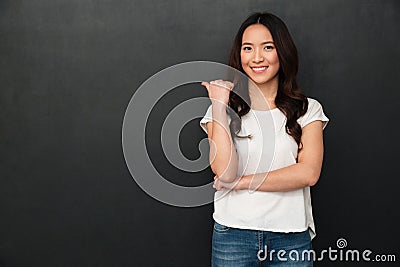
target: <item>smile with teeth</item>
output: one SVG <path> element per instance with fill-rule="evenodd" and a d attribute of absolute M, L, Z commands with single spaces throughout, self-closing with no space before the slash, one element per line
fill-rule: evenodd
<path fill-rule="evenodd" d="M 251 68 L 254 72 L 259 73 L 265 71 L 267 68 L 267 66 L 262 66 L 264 67 L 251 67 Z"/>

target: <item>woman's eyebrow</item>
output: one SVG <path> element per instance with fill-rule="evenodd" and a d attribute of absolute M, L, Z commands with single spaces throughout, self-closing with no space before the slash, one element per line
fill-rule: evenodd
<path fill-rule="evenodd" d="M 275 42 L 271 41 L 266 41 L 262 43 L 261 44 L 261 45 L 268 44 L 268 43 L 272 43 L 272 44 Z M 241 46 L 246 45 L 253 45 L 253 44 L 249 42 L 245 42 L 241 44 L 243 45 Z"/>

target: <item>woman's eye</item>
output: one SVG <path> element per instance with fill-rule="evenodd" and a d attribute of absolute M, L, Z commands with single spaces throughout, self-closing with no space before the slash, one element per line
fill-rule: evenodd
<path fill-rule="evenodd" d="M 251 49 L 251 47 L 243 47 L 243 50 L 248 51 L 252 50 Z"/>
<path fill-rule="evenodd" d="M 271 46 L 266 46 L 265 48 L 268 50 L 271 50 L 275 47 Z"/>

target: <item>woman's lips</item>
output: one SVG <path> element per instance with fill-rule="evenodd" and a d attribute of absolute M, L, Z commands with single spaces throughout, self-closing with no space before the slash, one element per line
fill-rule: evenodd
<path fill-rule="evenodd" d="M 255 73 L 263 73 L 267 68 L 267 66 L 262 66 L 264 67 L 251 67 L 252 71 Z"/>

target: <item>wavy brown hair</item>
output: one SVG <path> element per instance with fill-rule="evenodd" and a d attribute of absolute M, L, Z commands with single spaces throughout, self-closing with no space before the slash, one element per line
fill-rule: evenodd
<path fill-rule="evenodd" d="M 277 94 L 275 100 L 275 104 L 279 110 L 283 112 L 287 118 L 285 128 L 287 133 L 292 136 L 301 150 L 301 140 L 302 130 L 300 125 L 298 124 L 297 119 L 304 115 L 308 108 L 308 102 L 307 98 L 301 91 L 297 84 L 296 76 L 298 71 L 298 56 L 296 47 L 285 24 L 281 19 L 274 15 L 269 13 L 253 13 L 241 25 L 236 35 L 230 52 L 229 65 L 246 75 L 242 67 L 240 54 L 242 45 L 242 40 L 243 34 L 247 27 L 254 24 L 261 24 L 268 28 L 272 36 L 277 52 L 280 64 L 279 74 L 279 82 Z M 233 90 L 230 95 L 228 112 L 233 115 L 230 125 L 230 129 L 233 137 L 244 138 L 245 137 L 237 135 L 241 128 L 241 117 L 247 114 L 250 110 L 250 100 L 248 88 L 248 84 L 242 80 L 240 82 L 236 82 Z M 237 114 L 232 114 L 232 110 Z"/>

